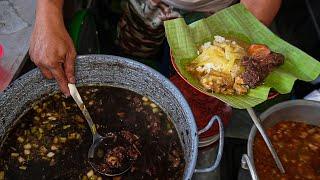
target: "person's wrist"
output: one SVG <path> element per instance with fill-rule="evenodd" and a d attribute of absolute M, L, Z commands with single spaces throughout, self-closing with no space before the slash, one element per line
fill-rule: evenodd
<path fill-rule="evenodd" d="M 62 12 L 62 11 L 64 0 L 38 0 L 37 3 L 37 10 L 49 10 L 49 11 L 53 10 L 57 10 Z"/>
<path fill-rule="evenodd" d="M 63 20 L 63 14 L 62 10 L 63 6 L 63 0 L 39 0 L 37 1 L 36 18 L 43 19 L 54 19 L 55 21 L 58 20 Z"/>
<path fill-rule="evenodd" d="M 41 26 L 48 26 L 59 25 L 63 26 L 64 24 L 63 16 L 62 12 L 63 0 L 38 0 L 36 15 L 36 25 L 39 24 L 41 24 Z"/>

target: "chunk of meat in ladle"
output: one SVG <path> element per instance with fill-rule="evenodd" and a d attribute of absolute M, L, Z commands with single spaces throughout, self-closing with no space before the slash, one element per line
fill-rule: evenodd
<path fill-rule="evenodd" d="M 121 136 L 112 135 L 111 133 L 108 137 L 104 137 L 99 134 L 98 133 L 90 115 L 84 104 L 78 91 L 74 84 L 68 84 L 69 89 L 71 95 L 80 109 L 84 116 L 90 128 L 93 138 L 93 142 L 88 152 L 89 161 L 91 165 L 95 170 L 104 175 L 109 176 L 117 176 L 122 174 L 128 171 L 131 167 L 131 161 L 122 149 L 123 148 L 111 146 L 114 144 L 118 145 L 121 144 L 127 144 L 129 143 L 126 139 Z M 106 157 L 102 158 L 104 161 L 96 157 L 98 148 L 107 152 Z"/>
<path fill-rule="evenodd" d="M 109 174 L 118 174 L 122 172 L 127 170 L 127 166 L 129 168 L 133 161 L 137 159 L 141 154 L 139 150 L 140 144 L 138 136 L 128 131 L 122 131 L 115 133 L 108 133 L 103 141 L 99 145 L 96 149 L 95 153 L 94 158 L 90 159 L 91 164 L 99 173 L 104 174 L 108 173 Z"/>

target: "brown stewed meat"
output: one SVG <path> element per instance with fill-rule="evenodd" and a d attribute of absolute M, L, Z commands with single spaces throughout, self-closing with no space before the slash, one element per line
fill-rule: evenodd
<path fill-rule="evenodd" d="M 241 64 L 245 67 L 245 71 L 242 75 L 243 80 L 245 84 L 249 86 L 250 88 L 254 88 L 262 84 L 264 80 L 268 75 L 274 69 L 284 63 L 284 56 L 281 54 L 274 52 L 270 51 L 268 47 L 264 45 L 251 45 L 248 50 L 248 56 L 245 56 L 242 60 Z"/>
<path fill-rule="evenodd" d="M 124 147 L 120 146 L 114 148 L 106 154 L 105 159 L 105 160 L 107 164 L 110 168 L 117 168 L 121 167 L 122 164 L 124 160 L 126 155 L 126 151 Z"/>
<path fill-rule="evenodd" d="M 91 160 L 99 170 L 100 172 L 107 173 L 113 172 L 117 173 L 123 170 L 127 169 L 131 161 L 137 160 L 141 155 L 141 145 L 139 136 L 127 130 L 123 130 L 119 132 L 113 132 L 115 133 L 110 132 L 106 134 L 106 139 L 99 145 L 96 157 Z M 106 151 L 105 156 L 103 152 L 103 151 Z"/>

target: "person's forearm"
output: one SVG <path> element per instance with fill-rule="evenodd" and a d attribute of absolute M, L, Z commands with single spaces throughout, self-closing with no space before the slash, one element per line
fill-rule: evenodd
<path fill-rule="evenodd" d="M 242 2 L 250 12 L 259 20 L 264 24 L 267 26 L 269 26 L 272 22 L 277 13 L 278 12 L 281 5 L 281 0 L 241 0 L 241 4 Z"/>
<path fill-rule="evenodd" d="M 36 21 L 39 20 L 43 20 L 48 21 L 48 19 L 54 19 L 55 22 L 54 23 L 61 24 L 62 23 L 63 25 L 63 14 L 62 9 L 63 11 L 63 6 L 64 0 L 37 0 L 36 15 Z M 53 23 L 53 22 L 47 22 L 49 23 Z"/>
<path fill-rule="evenodd" d="M 67 96 L 71 95 L 70 94 L 67 84 L 71 83 L 75 84 L 74 67 L 76 56 L 76 51 L 74 47 L 73 42 L 66 29 L 64 24 L 63 15 L 63 0 L 37 0 L 36 17 L 34 26 L 32 34 L 30 40 L 30 45 L 29 52 L 31 60 L 38 66 L 44 76 L 49 79 L 53 79 L 54 78 L 57 82 L 62 92 Z"/>
<path fill-rule="evenodd" d="M 37 8 L 56 8 L 62 10 L 63 6 L 64 0 L 37 0 Z"/>

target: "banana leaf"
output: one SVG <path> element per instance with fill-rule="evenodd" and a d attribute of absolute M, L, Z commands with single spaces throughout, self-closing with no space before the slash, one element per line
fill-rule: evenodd
<path fill-rule="evenodd" d="M 237 4 L 216 13 L 207 18 L 195 22 L 189 25 L 186 24 L 183 18 L 165 21 L 165 26 L 166 36 L 172 52 L 174 65 L 177 69 L 179 74 L 190 84 L 197 89 L 208 95 L 213 96 L 230 105 L 235 108 L 242 109 L 253 107 L 267 100 L 270 89 L 273 89 L 281 94 L 285 94 L 291 92 L 293 86 L 296 79 L 307 81 L 311 81 L 317 78 L 320 73 L 320 64 L 318 61 L 294 46 L 286 42 L 273 33 L 265 26 L 261 23 L 241 4 Z M 245 42 L 249 44 L 255 43 L 268 45 L 271 50 L 277 52 L 282 53 L 285 57 L 285 63 L 270 73 L 265 80 L 264 84 L 254 89 L 250 89 L 248 95 L 226 95 L 208 92 L 202 88 L 197 79 L 187 72 L 185 68 L 187 64 L 198 56 L 197 51 L 200 46 L 206 42 L 213 40 L 215 35 L 218 35 L 237 39 Z"/>

